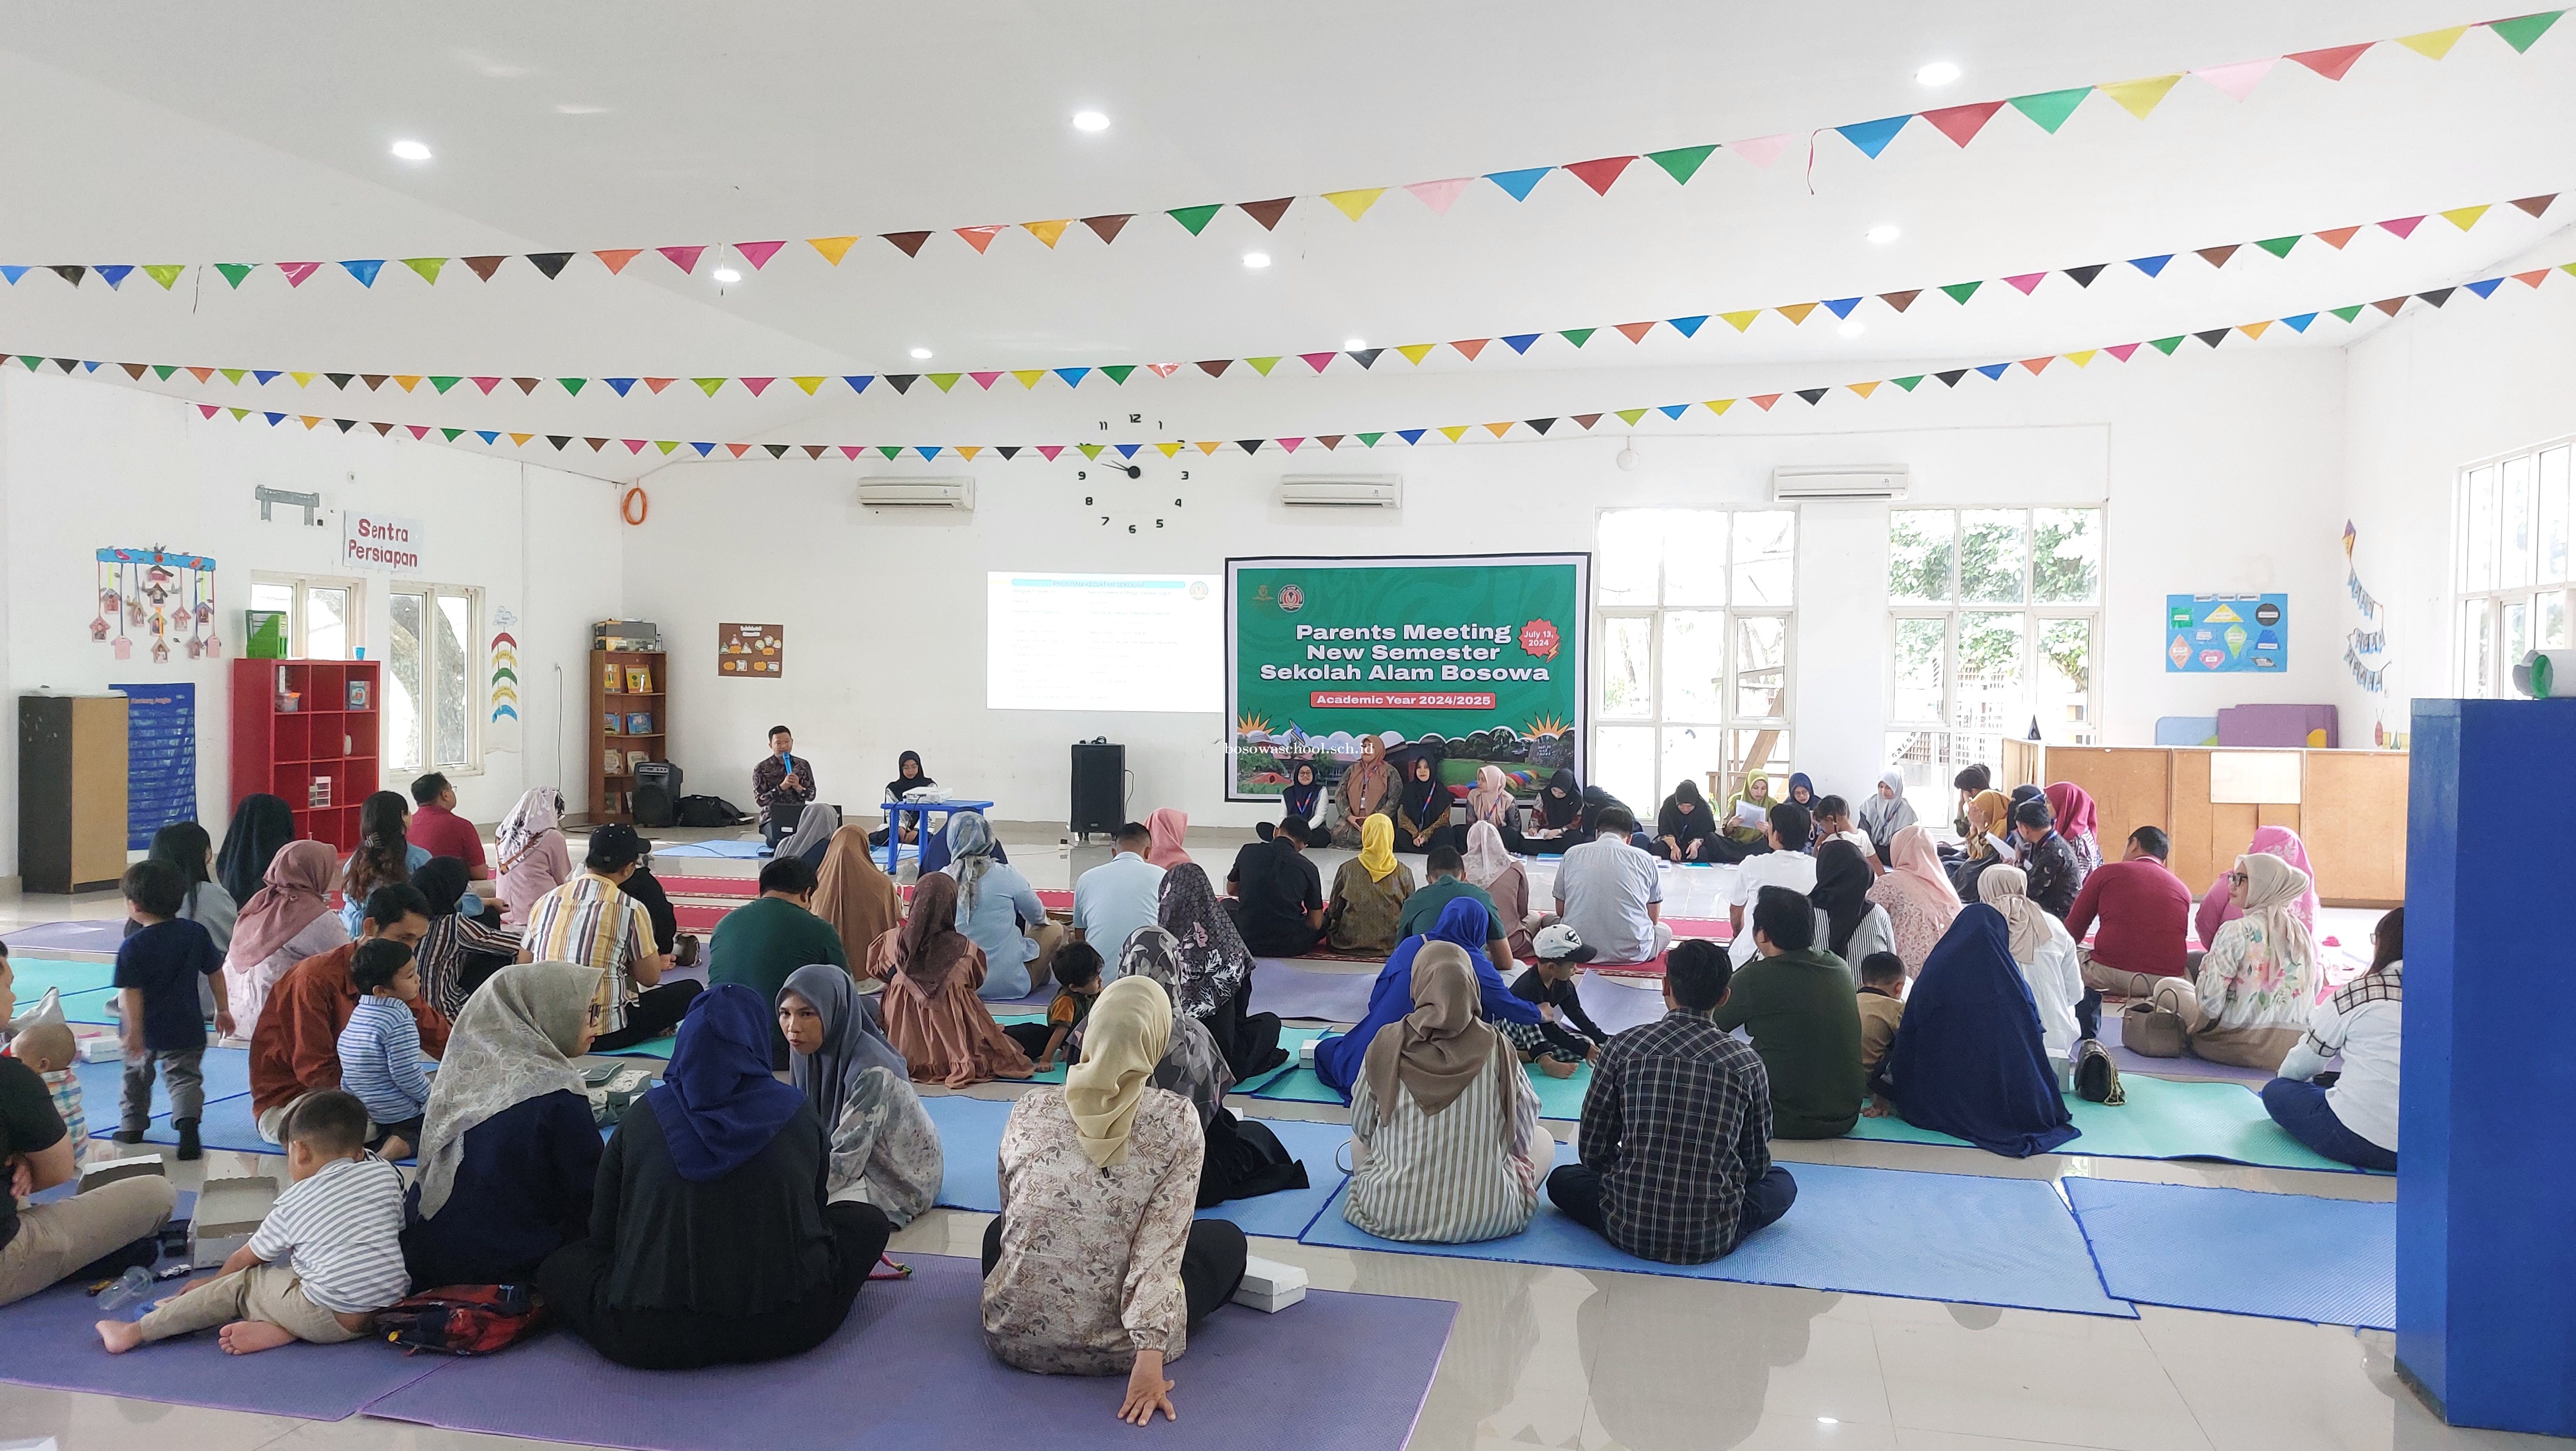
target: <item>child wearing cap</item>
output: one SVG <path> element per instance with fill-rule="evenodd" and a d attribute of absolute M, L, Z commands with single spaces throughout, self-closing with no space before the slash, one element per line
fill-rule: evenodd
<path fill-rule="evenodd" d="M 1533 940 L 1538 962 L 1511 986 L 1515 996 L 1540 1006 L 1543 1021 L 1535 1025 L 1497 1024 L 1525 1059 L 1553 1077 L 1571 1077 L 1579 1063 L 1592 1061 L 1610 1036 L 1586 1014 L 1574 983 L 1597 950 L 1585 944 L 1571 924 L 1556 920 L 1543 925 Z"/>

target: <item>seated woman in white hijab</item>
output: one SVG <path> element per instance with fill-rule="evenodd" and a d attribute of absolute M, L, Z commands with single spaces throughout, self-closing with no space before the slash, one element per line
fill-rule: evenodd
<path fill-rule="evenodd" d="M 2227 880 L 2232 900 L 2244 914 L 2220 927 L 2190 979 L 2162 978 L 2152 1000 L 2155 1009 L 2178 1017 L 2187 1052 L 2207 1060 L 2277 1072 L 2308 1026 L 2323 985 L 2312 933 L 2296 911 L 2312 885 L 2308 875 L 2280 857 L 2262 852 L 2241 856 Z"/>
<path fill-rule="evenodd" d="M 1511 954 L 1518 959 L 1529 959 L 1534 946 L 1530 925 L 1528 877 L 1525 866 L 1509 851 L 1507 839 L 1493 823 L 1479 820 L 1468 828 L 1464 850 L 1465 880 L 1485 891 L 1494 904 L 1495 927 L 1507 937 Z"/>
<path fill-rule="evenodd" d="M 1555 1142 L 1539 1120 L 1537 1096 L 1517 1057 L 1496 1030 L 1478 1018 L 1479 986 L 1467 953 L 1454 943 L 1432 942 L 1415 955 L 1411 979 L 1412 1013 L 1381 1028 L 1366 1050 L 1352 1096 L 1352 1176 L 1343 1214 L 1353 1226 L 1381 1238 L 1409 1242 L 1464 1243 L 1510 1236 L 1526 1228 L 1554 1158 Z"/>
<path fill-rule="evenodd" d="M 790 1078 L 827 1130 L 831 1146 L 826 1188 L 826 1202 L 856 1201 L 875 1205 L 899 1229 L 933 1206 L 944 1175 L 944 1158 L 938 1133 L 912 1086 L 906 1062 L 885 1037 L 874 997 L 859 994 L 848 971 L 829 963 L 804 965 L 789 975 L 776 1000 L 778 1021 L 790 1049 Z"/>
<path fill-rule="evenodd" d="M 1099 994 L 1086 1018 L 1083 1059 L 1069 1070 L 1065 1086 L 1035 1088 L 1015 1101 L 999 1145 L 1000 1212 L 983 1237 L 982 1326 L 987 1346 L 1004 1363 L 1031 1373 L 1129 1377 L 1118 1417 L 1141 1426 L 1158 1410 L 1176 1420 L 1166 1366 L 1185 1352 L 1189 1328 L 1231 1297 L 1243 1278 L 1248 1244 L 1236 1224 L 1192 1218 L 1203 1147 L 1198 1118 L 1188 1101 L 1149 1082 L 1168 1045 L 1173 1010 L 1163 989 L 1146 978 L 1123 977 Z"/>
<path fill-rule="evenodd" d="M 951 816 L 944 836 L 953 858 L 938 871 L 955 879 L 958 886 L 957 928 L 983 950 L 988 972 L 978 994 L 988 1000 L 1020 999 L 1048 984 L 1053 955 L 1066 939 L 1066 928 L 1050 920 L 1029 879 L 1000 858 L 988 820 L 979 812 L 965 811 Z"/>
<path fill-rule="evenodd" d="M 798 856 L 818 870 L 829 848 L 830 840 L 841 824 L 841 815 L 837 809 L 827 804 L 816 802 L 805 805 L 793 830 L 780 840 L 772 852 L 772 860 Z"/>
<path fill-rule="evenodd" d="M 2061 1064 L 2068 1060 L 2080 1035 L 2075 1011 L 2085 994 L 2076 946 L 2063 924 L 2028 895 L 2026 874 L 2020 866 L 1998 863 L 1985 869 L 1977 879 L 1981 901 L 2002 913 L 2009 929 L 2009 951 L 2028 979 L 2047 1054 Z"/>
<path fill-rule="evenodd" d="M 1917 824 L 1918 818 L 1906 796 L 1901 772 L 1891 769 L 1882 776 L 1874 792 L 1860 803 L 1857 814 L 1857 826 L 1871 838 L 1882 866 L 1891 864 L 1893 838 L 1905 827 Z"/>

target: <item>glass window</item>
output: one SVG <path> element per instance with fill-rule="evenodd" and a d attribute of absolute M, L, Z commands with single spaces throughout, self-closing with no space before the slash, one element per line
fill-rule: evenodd
<path fill-rule="evenodd" d="M 282 576 L 256 576 L 251 580 L 248 609 L 282 612 L 287 618 L 289 656 L 304 659 L 350 659 L 366 639 L 360 614 L 366 594 L 365 586 L 353 580 Z"/>
<path fill-rule="evenodd" d="M 2473 471 L 2470 475 L 2465 573 L 2468 589 L 2481 591 L 2494 588 L 2496 583 L 2498 494 L 2498 471 L 2492 467 Z"/>
<path fill-rule="evenodd" d="M 2553 590 L 2540 595 L 2541 621 L 2538 649 L 2566 649 L 2569 644 L 2568 613 L 2568 590 Z"/>
<path fill-rule="evenodd" d="M 2500 538 L 2502 553 L 2498 584 L 2508 589 L 2532 583 L 2533 459 L 2526 457 L 2508 461 L 2502 466 Z"/>
<path fill-rule="evenodd" d="M 1787 510 L 1735 514 L 1734 547 L 1734 602 L 1739 608 L 1754 607 L 1788 608 L 1794 603 L 1789 595 L 1792 581 L 1795 515 Z"/>
<path fill-rule="evenodd" d="M 1897 603 L 1939 603 L 1953 599 L 1952 572 L 1955 515 L 1947 510 L 1896 510 L 1891 512 L 1890 599 Z"/>
<path fill-rule="evenodd" d="M 1596 730 L 1595 782 L 1640 813 L 1650 813 L 1662 797 L 1656 786 L 1658 779 L 1654 728 L 1634 726 L 1602 726 Z"/>
<path fill-rule="evenodd" d="M 1894 651 L 1896 689 L 1890 719 L 1903 722 L 1936 723 L 1944 720 L 1944 690 L 1947 677 L 1947 644 L 1948 622 L 1946 617 L 1902 618 L 1895 621 Z"/>
<path fill-rule="evenodd" d="M 471 599 L 465 595 L 444 593 L 438 596 L 433 658 L 435 684 L 433 698 L 436 707 L 435 764 L 441 767 L 462 767 L 472 764 L 469 759 L 472 714 L 469 699 L 473 629 Z"/>
<path fill-rule="evenodd" d="M 1726 683 L 1726 615 L 1717 611 L 1667 611 L 1662 615 L 1664 688 L 1659 714 L 1668 719 L 1717 722 L 1726 719 L 1724 691 Z"/>
<path fill-rule="evenodd" d="M 307 589 L 305 627 L 307 657 L 318 659 L 349 659 L 350 592 L 347 588 L 314 586 Z"/>
<path fill-rule="evenodd" d="M 1671 510 L 1667 511 L 1641 511 L 1653 520 L 1664 541 L 1663 603 L 1667 605 L 1723 605 L 1726 601 L 1727 577 L 1727 514 L 1703 510 Z"/>
<path fill-rule="evenodd" d="M 388 654 L 386 697 L 389 766 L 399 770 L 476 770 L 480 768 L 473 683 L 479 665 L 475 647 L 477 598 L 472 590 L 449 587 L 404 585 L 390 595 L 391 638 Z"/>
<path fill-rule="evenodd" d="M 386 760 L 397 769 L 418 769 L 422 760 L 424 680 L 423 657 L 424 596 L 395 592 L 389 602 L 390 635 L 385 676 Z"/>
<path fill-rule="evenodd" d="M 1793 510 L 1607 509 L 1599 517 L 1595 560 L 1600 650 L 1594 773 L 1603 786 L 1648 816 L 1680 780 L 1736 782 L 1753 756 L 1785 769 L 1793 624 L 1796 514 Z"/>
<path fill-rule="evenodd" d="M 1626 605 L 1653 605 L 1659 602 L 1659 569 L 1663 544 L 1655 522 L 1656 510 L 1607 511 L 1601 518 L 1595 562 L 1595 576 L 1599 603 L 1605 606 Z"/>
<path fill-rule="evenodd" d="M 2053 510 L 2033 510 L 2033 600 L 2039 603 L 2097 603 L 2100 597 L 2101 552 L 2100 511 L 2089 509 Z"/>
<path fill-rule="evenodd" d="M 1651 668 L 1651 638 L 1654 622 L 1652 615 L 1617 615 L 1604 617 L 1603 629 L 1601 714 L 1608 719 L 1640 719 L 1652 715 Z"/>
<path fill-rule="evenodd" d="M 2546 584 L 2568 580 L 2568 566 L 2571 451 L 2570 447 L 2559 447 L 2540 454 L 2538 470 L 2538 531 L 2536 545 L 2539 579 Z"/>
<path fill-rule="evenodd" d="M 2454 515 L 2455 562 L 2453 590 L 2457 622 L 2452 651 L 2456 690 L 2472 699 L 2513 697 L 2512 672 L 2530 650 L 2567 648 L 2571 636 L 2569 535 L 2576 530 L 2576 483 L 2570 479 L 2571 446 L 2561 441 L 2459 472 Z M 2380 668 L 2383 658 L 2365 655 L 2365 668 Z"/>
<path fill-rule="evenodd" d="M 1788 620 L 1784 615 L 1746 615 L 1735 617 L 1734 663 L 1736 688 L 1735 716 L 1744 719 L 1779 719 L 1785 717 Z"/>
<path fill-rule="evenodd" d="M 2090 685 L 2095 621 L 2088 617 L 2047 619 L 2041 623 L 2036 658 L 2040 670 L 2036 696 L 2044 735 L 2062 740 L 2088 737 L 2092 723 Z"/>
<path fill-rule="evenodd" d="M 1995 762 L 2000 739 L 2028 737 L 2035 723 L 2043 740 L 2090 745 L 2102 713 L 2093 658 L 2099 647 L 2099 605 L 2103 597 L 2104 513 L 2099 508 L 1892 510 L 1891 528 L 1890 762 L 1907 776 L 1909 798 L 1928 822 L 1949 821 L 1948 780 L 1959 766 Z"/>

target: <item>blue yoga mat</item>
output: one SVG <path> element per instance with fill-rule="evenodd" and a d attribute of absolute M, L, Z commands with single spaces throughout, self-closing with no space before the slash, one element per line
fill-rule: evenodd
<path fill-rule="evenodd" d="M 259 1137 L 251 1096 L 246 1092 L 229 1097 L 208 1099 L 199 1126 L 201 1146 L 209 1150 L 278 1154 L 283 1150 Z M 89 1101 L 84 1089 L 84 1110 L 94 1140 L 107 1140 L 118 1126 L 118 1110 L 112 1090 L 103 1110 Z M 148 1145 L 174 1146 L 179 1142 L 166 1108 L 155 1115 L 142 1141 Z"/>
<path fill-rule="evenodd" d="M 64 994 L 58 1001 L 68 1024 L 96 1026 L 117 1026 L 120 1019 L 107 1008 L 116 991 L 110 987 L 79 992 Z M 21 1007 L 32 1006 L 32 1000 L 21 999 Z"/>
<path fill-rule="evenodd" d="M 1474 1244 L 1409 1244 L 1379 1239 L 1347 1223 L 1340 1193 L 1300 1238 L 1311 1245 L 1697 1278 L 1962 1303 L 2134 1318 L 2134 1308 L 2106 1294 L 2077 1223 L 2051 1185 L 2042 1181 L 1907 1172 L 1800 1163 L 1786 1166 L 1800 1185 L 1796 1204 L 1783 1220 L 1756 1233 L 1719 1261 L 1697 1266 L 1668 1265 L 1631 1256 L 1559 1213 L 1543 1194 L 1530 1227 L 1517 1236 Z M 1574 1162 L 1571 1146 L 1559 1145 L 1558 1163 Z"/>
<path fill-rule="evenodd" d="M 2188 1186 L 2067 1177 L 2062 1182 L 2105 1285 L 2115 1294 L 2141 1303 L 2317 1323 L 2394 1329 L 2395 1204 Z"/>
<path fill-rule="evenodd" d="M 1269 1119 L 1261 1120 L 1307 1168 L 1311 1188 L 1228 1202 L 1199 1212 L 1197 1217 L 1233 1221 L 1248 1234 L 1294 1239 L 1314 1220 L 1343 1179 L 1337 1155 L 1350 1136 L 1346 1125 Z M 999 1213 L 998 1146 L 1012 1102 L 937 1094 L 922 1100 L 941 1136 L 945 1173 L 937 1203 L 945 1207 L 988 1213 Z"/>
<path fill-rule="evenodd" d="M 1593 1077 L 1590 1064 L 1582 1064 L 1573 1076 L 1561 1079 L 1542 1073 L 1534 1065 L 1523 1068 L 1538 1096 L 1542 1118 L 1578 1122 Z M 1260 1100 L 1344 1104 L 1344 1098 L 1321 1080 L 1313 1068 L 1299 1067 L 1284 1069 L 1259 1081 L 1255 1088 L 1238 1090 Z M 1319 1036 L 1321 1030 L 1306 1030 L 1309 1036 Z"/>
<path fill-rule="evenodd" d="M 2152 1159 L 2203 1159 L 2332 1173 L 2363 1172 L 2319 1155 L 2290 1136 L 2270 1119 L 2258 1095 L 2242 1084 L 2219 1081 L 2189 1081 L 2124 1074 L 2122 1081 L 2127 1102 L 2117 1107 L 2091 1103 L 2071 1096 L 2066 1100 L 2080 1135 L 2056 1151 L 2068 1155 Z M 1861 1118 L 1847 1138 L 1966 1147 L 1966 1141 L 1894 1118 Z"/>
<path fill-rule="evenodd" d="M 39 924 L 7 933 L 4 939 L 12 953 L 40 954 L 47 952 L 74 951 L 95 952 L 112 955 L 118 951 L 125 934 L 125 919 L 120 917 L 57 922 Z"/>
<path fill-rule="evenodd" d="M 113 1127 L 119 1111 L 124 1065 L 121 1060 L 75 1063 L 73 1073 L 81 1088 L 83 1112 L 92 1124 Z M 249 1093 L 248 1050 L 209 1046 L 200 1061 L 207 1102 Z M 156 1067 L 153 1089 L 154 1113 L 166 1116 L 170 1105 L 167 1076 Z"/>

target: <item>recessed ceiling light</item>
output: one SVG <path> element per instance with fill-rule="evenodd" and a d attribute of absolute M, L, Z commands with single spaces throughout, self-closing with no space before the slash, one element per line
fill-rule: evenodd
<path fill-rule="evenodd" d="M 399 159 L 417 162 L 430 160 L 433 152 L 426 144 L 416 140 L 403 139 L 393 142 L 390 148 L 391 154 Z"/>
<path fill-rule="evenodd" d="M 1110 120 L 1104 113 L 1094 110 L 1085 110 L 1075 113 L 1071 121 L 1077 129 L 1087 132 L 1098 132 L 1106 130 L 1111 125 Z"/>
<path fill-rule="evenodd" d="M 1352 351 L 1361 351 L 1366 349 L 1368 345 L 1364 339 L 1355 337 L 1346 339 L 1344 346 L 1345 350 Z"/>
<path fill-rule="evenodd" d="M 1885 245 L 1897 240 L 1901 235 L 1900 229 L 1892 224 L 1880 224 L 1869 229 L 1866 233 L 1866 239 L 1874 244 Z"/>
<path fill-rule="evenodd" d="M 722 284 L 729 284 L 741 281 L 743 276 L 737 269 L 726 266 L 719 266 L 710 273 L 712 279 Z"/>
<path fill-rule="evenodd" d="M 909 349 L 909 356 L 916 360 L 927 360 L 933 356 L 933 351 L 925 347 L 916 347 Z"/>
<path fill-rule="evenodd" d="M 603 114 L 610 108 L 600 105 L 585 103 L 564 102 L 555 104 L 554 109 L 558 114 L 569 116 L 579 116 Z"/>
<path fill-rule="evenodd" d="M 1866 330 L 1865 325 L 1858 320 L 1846 320 L 1841 323 L 1837 330 L 1839 335 L 1845 338 L 1850 338 L 1862 335 Z"/>
<path fill-rule="evenodd" d="M 1936 61 L 1920 67 L 1914 76 L 1918 84 L 1928 87 L 1943 87 L 1957 81 L 1962 73 L 1956 64 L 1945 61 Z"/>
<path fill-rule="evenodd" d="M 1818 1424 L 1825 1425 L 1835 1425 L 1839 1424 L 1838 1418 L 1827 1416 L 1820 1416 L 1816 1418 Z"/>
<path fill-rule="evenodd" d="M 1248 268 L 1255 269 L 1266 268 L 1271 265 L 1271 259 L 1268 254 L 1260 252 L 1245 253 L 1242 259 L 1243 265 Z"/>

